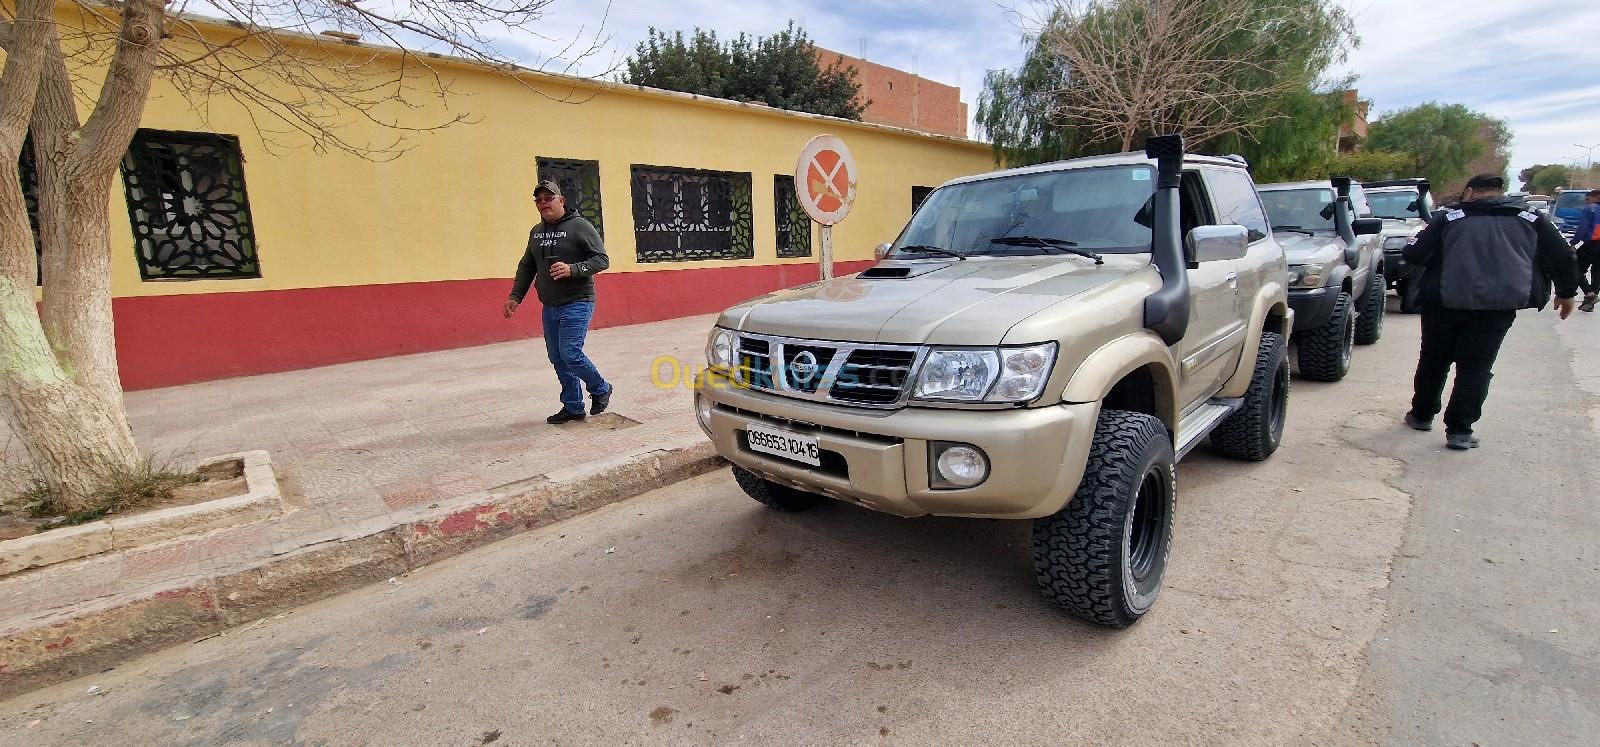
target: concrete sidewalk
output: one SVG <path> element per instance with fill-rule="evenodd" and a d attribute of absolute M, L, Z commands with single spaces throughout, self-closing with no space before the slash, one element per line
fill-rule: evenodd
<path fill-rule="evenodd" d="M 548 491 L 585 477 L 618 482 L 594 469 L 622 467 L 653 454 L 703 449 L 704 439 L 693 419 L 690 387 L 672 382 L 675 364 L 651 365 L 665 358 L 696 368 L 702 366 L 705 335 L 714 318 L 700 316 L 591 332 L 587 350 L 616 389 L 609 413 L 585 422 L 551 427 L 544 418 L 560 409 L 557 384 L 540 339 L 129 393 L 126 400 L 139 442 L 148 456 L 186 463 L 252 448 L 269 451 L 290 510 L 279 518 L 164 544 L 59 564 L 0 578 L 0 637 L 72 619 L 89 610 L 110 607 L 263 564 L 303 549 L 370 536 L 411 523 L 419 534 L 429 534 L 425 521 L 462 506 L 480 506 L 540 487 Z M 13 465 L 26 457 L 0 423 L 0 441 Z M 406 539 L 411 565 L 428 561 Z"/>

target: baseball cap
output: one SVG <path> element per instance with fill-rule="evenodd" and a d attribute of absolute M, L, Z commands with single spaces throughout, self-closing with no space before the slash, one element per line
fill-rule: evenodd
<path fill-rule="evenodd" d="M 1503 190 L 1505 186 L 1505 181 L 1503 176 L 1494 174 L 1484 173 L 1473 176 L 1466 183 L 1466 188 L 1477 189 Z"/>
<path fill-rule="evenodd" d="M 538 182 L 534 192 L 535 195 L 542 191 L 546 191 L 555 196 L 561 196 L 562 194 L 559 185 L 555 180 L 546 179 Z"/>

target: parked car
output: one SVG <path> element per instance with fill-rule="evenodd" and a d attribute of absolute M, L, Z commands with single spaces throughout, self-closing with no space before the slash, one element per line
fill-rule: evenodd
<path fill-rule="evenodd" d="M 1381 219 L 1358 216 L 1354 198 L 1360 188 L 1345 177 L 1332 180 L 1262 185 L 1259 190 L 1276 237 L 1286 252 L 1288 267 L 1288 300 L 1296 315 L 1292 339 L 1300 375 L 1317 381 L 1339 381 L 1348 373 L 1353 357 L 1353 344 L 1373 344 L 1381 338 L 1385 309 L 1383 259 L 1373 239 L 1383 227 Z"/>
<path fill-rule="evenodd" d="M 1287 269 L 1282 248 L 1273 238 L 1246 165 L 1234 159 L 1185 155 L 1181 136 L 1148 140 L 1145 152 L 1076 159 L 955 179 L 931 192 L 880 263 L 860 274 L 761 296 L 724 311 L 708 337 L 708 370 L 696 381 L 696 418 L 749 496 L 772 509 L 799 512 L 829 497 L 890 514 L 1031 519 L 1035 575 L 1043 596 L 1074 615 L 1105 626 L 1131 626 L 1152 607 L 1161 588 L 1173 527 L 1175 462 L 1207 439 L 1220 453 L 1250 461 L 1269 458 L 1282 438 L 1289 390 L 1286 344 L 1292 321 L 1284 286 Z"/>
<path fill-rule="evenodd" d="M 1375 216 L 1383 219 L 1384 227 L 1379 236 L 1385 259 L 1385 275 L 1388 286 L 1394 288 L 1401 301 L 1400 307 L 1401 313 L 1415 313 L 1417 309 L 1416 295 L 1412 286 L 1421 269 L 1409 266 L 1404 260 L 1403 250 L 1410 240 L 1424 228 L 1433 212 L 1440 207 L 1433 202 L 1430 184 L 1426 178 L 1408 178 L 1364 183 Z"/>
<path fill-rule="evenodd" d="M 1554 220 L 1558 228 L 1568 240 L 1572 240 L 1573 236 L 1586 205 L 1585 197 L 1590 188 L 1575 187 L 1562 190 L 1556 195 L 1552 210 Z"/>

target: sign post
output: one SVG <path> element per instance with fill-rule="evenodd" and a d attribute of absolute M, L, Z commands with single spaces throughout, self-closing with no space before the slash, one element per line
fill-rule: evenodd
<path fill-rule="evenodd" d="M 821 245 L 819 257 L 821 279 L 828 280 L 833 278 L 833 252 L 831 228 L 847 216 L 856 196 L 857 186 L 856 165 L 848 149 L 839 137 L 823 134 L 812 138 L 801 151 L 794 174 L 796 194 L 803 208 L 813 221 L 821 225 Z"/>

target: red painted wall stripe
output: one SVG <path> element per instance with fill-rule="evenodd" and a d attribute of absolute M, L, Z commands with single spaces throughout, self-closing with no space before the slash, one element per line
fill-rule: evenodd
<path fill-rule="evenodd" d="M 119 360 L 124 388 L 136 390 L 514 340 L 538 336 L 537 307 L 532 295 L 514 320 L 504 320 L 499 312 L 512 284 L 508 278 L 246 292 L 116 298 L 113 302 Z M 602 274 L 597 277 L 596 328 L 640 323 L 715 312 L 753 296 L 817 279 L 816 265 L 769 265 Z M 872 261 L 838 262 L 839 274 L 864 270 Z"/>

